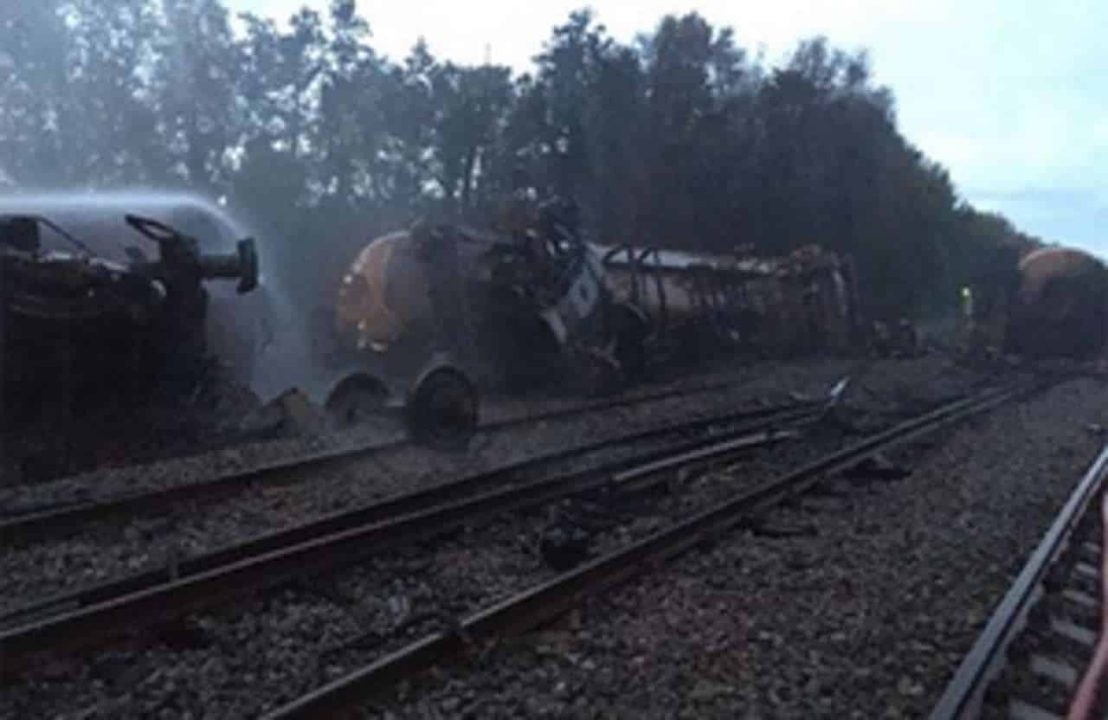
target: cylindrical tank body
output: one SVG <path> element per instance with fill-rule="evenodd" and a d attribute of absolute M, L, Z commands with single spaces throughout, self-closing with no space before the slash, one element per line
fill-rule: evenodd
<path fill-rule="evenodd" d="M 1088 358 L 1102 351 L 1108 338 L 1108 269 L 1096 258 L 1079 250 L 1067 248 L 1043 248 L 1029 254 L 1019 263 L 1020 287 L 1011 305 L 1007 336 L 1007 351 L 1035 357 L 1055 357 Z"/>
<path fill-rule="evenodd" d="M 338 293 L 335 319 L 337 332 L 343 343 L 352 343 L 360 349 L 372 348 L 382 352 L 421 328 L 426 328 L 433 320 L 426 268 L 417 254 L 411 234 L 406 231 L 382 236 L 370 242 L 358 255 L 343 278 Z"/>

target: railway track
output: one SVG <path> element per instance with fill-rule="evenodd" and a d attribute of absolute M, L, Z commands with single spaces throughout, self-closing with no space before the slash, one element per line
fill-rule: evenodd
<path fill-rule="evenodd" d="M 1108 716 L 1108 626 L 1105 603 L 1108 594 L 1108 578 L 1104 553 L 1108 523 L 1108 447 L 1104 449 L 1085 474 L 995 610 L 931 713 L 932 720 L 983 718 L 1011 718 L 1015 720 L 1046 720 L 1063 717 L 1084 720 Z"/>
<path fill-rule="evenodd" d="M 34 511 L 11 514 L 0 522 L 0 547 L 45 537 L 57 537 L 76 531 L 88 523 L 116 517 L 171 508 L 184 502 L 211 501 L 238 493 L 251 486 L 266 484 L 273 485 L 304 480 L 316 474 L 357 466 L 378 454 L 410 444 L 408 439 L 397 439 L 297 457 L 240 470 L 229 471 L 201 481 L 116 496 L 88 502 L 61 503 Z M 494 432 L 512 427 L 563 419 L 587 413 L 720 391 L 737 386 L 742 380 L 703 384 L 692 388 L 672 389 L 632 396 L 594 401 L 524 416 L 509 417 L 486 423 L 478 429 L 482 432 Z M 674 432 L 671 425 L 655 432 L 651 430 L 616 441 L 628 442 L 649 439 L 663 433 Z M 573 448 L 558 455 L 560 459 L 599 448 L 610 443 L 598 443 L 592 446 Z M 544 462 L 552 461 L 552 455 L 538 459 Z M 717 420 L 707 419 L 705 426 Z"/>
<path fill-rule="evenodd" d="M 585 597 L 600 593 L 743 522 L 752 521 L 776 505 L 809 491 L 830 474 L 847 469 L 875 454 L 906 443 L 1018 397 L 1022 391 L 1006 387 L 953 402 L 821 458 L 797 470 L 737 494 L 701 512 L 561 575 L 480 609 L 459 620 L 453 628 L 431 634 L 379 658 L 315 690 L 272 712 L 270 718 L 312 718 L 336 714 L 363 699 L 450 657 L 540 625 L 580 602 Z"/>
<path fill-rule="evenodd" d="M 533 472 L 558 459 L 611 447 L 611 440 L 535 458 L 256 538 L 252 541 L 181 561 L 174 566 L 138 574 L 52 597 L 0 616 L 0 658 L 0 671 L 9 674 L 33 664 L 44 650 L 54 653 L 93 645 L 117 635 L 219 605 L 289 581 L 339 569 L 403 544 L 515 511 L 538 506 L 563 497 L 604 489 L 624 493 L 638 492 L 659 481 L 674 468 L 694 467 L 743 453 L 751 448 L 793 437 L 795 433 L 774 428 L 813 419 L 823 412 L 823 403 L 806 403 L 753 411 L 745 411 L 652 429 L 615 439 L 621 443 L 722 426 L 726 431 L 586 468 L 535 478 Z"/>

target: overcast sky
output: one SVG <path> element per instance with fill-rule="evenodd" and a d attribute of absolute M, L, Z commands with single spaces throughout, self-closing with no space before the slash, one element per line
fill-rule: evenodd
<path fill-rule="evenodd" d="M 802 38 L 824 33 L 837 47 L 869 49 L 878 81 L 894 89 L 902 132 L 923 151 L 949 168 L 960 193 L 979 208 L 1002 211 L 1020 228 L 1051 241 L 1081 245 L 1108 257 L 1108 235 L 1100 232 L 1108 223 L 1108 53 L 1103 45 L 1108 24 L 1108 0 L 775 0 L 522 0 L 359 0 L 359 11 L 370 21 L 376 49 L 400 59 L 421 35 L 436 55 L 465 63 L 478 63 L 487 58 L 525 70 L 556 24 L 562 22 L 571 10 L 589 4 L 614 36 L 623 41 L 651 28 L 663 14 L 696 10 L 714 24 L 733 26 L 740 44 L 749 49 L 764 48 L 768 60 L 777 61 Z M 226 0 L 231 7 L 281 19 L 302 5 L 325 10 L 328 0 Z"/>

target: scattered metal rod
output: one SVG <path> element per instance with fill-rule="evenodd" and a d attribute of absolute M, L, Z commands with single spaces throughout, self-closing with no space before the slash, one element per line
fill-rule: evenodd
<path fill-rule="evenodd" d="M 21 514 L 0 522 L 0 546 L 46 537 L 55 537 L 71 533 L 88 523 L 124 514 L 170 508 L 184 501 L 202 498 L 209 500 L 239 492 L 245 487 L 259 483 L 274 484 L 301 479 L 310 474 L 358 465 L 375 454 L 399 447 L 407 441 L 397 440 L 373 443 L 350 449 L 329 451 L 225 473 L 203 481 L 120 496 L 92 502 L 67 503 L 49 510 Z M 648 396 L 590 403 L 522 418 L 507 419 L 486 424 L 480 430 L 487 431 L 527 423 L 542 422 L 604 408 L 650 401 L 726 388 L 732 384 L 720 383 L 686 391 L 667 391 Z M 752 412 L 774 412 L 781 406 Z M 796 406 L 815 406 L 816 402 L 794 404 Z"/>
<path fill-rule="evenodd" d="M 0 673 L 9 674 L 20 670 L 39 653 L 81 648 L 122 633 L 138 629 L 288 581 L 348 565 L 389 548 L 464 525 L 604 486 L 615 472 L 633 467 L 635 463 L 654 463 L 662 453 L 687 452 L 697 447 L 714 448 L 698 457 L 701 461 L 727 456 L 760 444 L 775 442 L 789 435 L 772 431 L 751 435 L 750 424 L 734 429 L 722 437 L 685 443 L 678 448 L 651 452 L 645 456 L 515 485 L 455 500 L 456 483 L 437 493 L 433 490 L 391 501 L 391 510 L 405 513 L 380 519 L 385 503 L 273 534 L 251 542 L 178 563 L 179 578 L 166 580 L 163 570 L 84 590 L 74 600 L 93 603 L 73 610 L 59 597 L 39 607 L 64 611 L 60 614 L 33 621 L 0 633 Z M 761 427 L 810 414 L 814 410 L 789 408 L 753 421 Z M 474 477 L 460 482 L 482 489 Z M 121 589 L 127 594 L 110 594 Z"/>
<path fill-rule="evenodd" d="M 806 491 L 828 474 L 845 469 L 865 457 L 894 446 L 901 445 L 944 426 L 1005 403 L 1019 395 L 1017 390 L 997 390 L 939 408 L 814 462 L 798 470 L 755 487 L 671 527 L 468 616 L 460 624 L 460 632 L 434 633 L 297 699 L 265 716 L 270 720 L 329 717 L 351 706 L 367 694 L 382 690 L 471 644 L 525 631 L 564 612 L 586 596 L 596 594 L 681 553 L 788 498 Z"/>
<path fill-rule="evenodd" d="M 550 421 L 583 413 L 629 406 L 647 402 L 653 402 L 675 398 L 709 393 L 736 387 L 744 383 L 744 378 L 699 384 L 688 388 L 677 388 L 647 393 L 641 393 L 613 398 L 602 399 L 576 404 L 570 407 L 550 410 L 542 413 L 510 417 L 489 422 L 479 427 L 481 431 L 494 430 L 521 424 Z"/>
<path fill-rule="evenodd" d="M 930 715 L 931 720 L 949 720 L 978 717 L 988 689 L 1004 668 L 1007 652 L 1028 624 L 1031 611 L 1045 594 L 1044 585 L 1052 568 L 1058 565 L 1070 544 L 1078 525 L 1088 514 L 1095 498 L 1104 493 L 1108 480 L 1108 446 L 1105 446 L 1078 484 L 990 618 L 974 645 L 962 661 Z"/>
<path fill-rule="evenodd" d="M 713 460 L 725 456 L 729 451 L 743 449 L 758 444 L 798 437 L 798 433 L 794 431 L 778 431 L 755 436 L 743 436 L 711 445 L 692 447 L 687 450 L 674 452 L 670 451 L 664 456 L 652 461 L 639 463 L 629 469 L 618 472 L 612 477 L 612 483 L 618 488 L 625 490 L 641 487 L 644 480 L 648 481 L 663 473 L 680 468 L 686 468 L 706 460 Z"/>

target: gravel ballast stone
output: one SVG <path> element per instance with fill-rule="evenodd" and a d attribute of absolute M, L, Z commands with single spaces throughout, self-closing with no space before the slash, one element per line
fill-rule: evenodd
<path fill-rule="evenodd" d="M 774 538 L 747 532 L 728 535 L 709 551 L 692 552 L 662 569 L 588 604 L 553 626 L 525 636 L 478 663 L 445 666 L 405 700 L 366 704 L 364 715 L 510 717 L 523 713 L 550 716 L 865 718 L 925 716 L 1006 589 L 1105 439 L 1089 429 L 1105 426 L 1108 391 L 1100 382 L 1076 379 L 1023 403 L 1007 406 L 946 433 L 944 441 L 895 453 L 892 460 L 908 464 L 914 472 L 905 480 L 859 484 L 838 480 L 832 492 L 773 515 L 774 522 L 810 525 L 815 531 Z"/>
<path fill-rule="evenodd" d="M 165 566 L 178 558 L 193 556 L 330 514 L 370 504 L 395 495 L 431 486 L 520 459 L 678 421 L 788 401 L 791 391 L 818 398 L 848 368 L 845 362 L 831 362 L 818 366 L 808 363 L 789 364 L 763 375 L 753 374 L 732 388 L 518 426 L 480 434 L 467 454 L 435 453 L 412 445 L 370 456 L 365 461 L 318 472 L 292 483 L 250 485 L 234 496 L 213 501 L 182 502 L 167 512 L 93 523 L 76 534 L 15 547 L 0 555 L 0 575 L 6 579 L 6 591 L 0 598 L 0 611 L 11 609 L 44 596 L 141 570 Z M 166 484 L 176 484 L 169 465 L 160 465 L 154 477 L 166 477 Z M 202 460 L 193 458 L 187 464 L 194 477 Z M 225 453 L 213 456 L 215 462 L 225 463 Z M 97 483 L 98 478 L 84 477 L 82 482 Z"/>
<path fill-rule="evenodd" d="M 735 648 L 747 643 L 782 644 L 786 635 L 762 626 L 758 608 L 772 616 L 785 604 L 759 574 L 780 565 L 792 571 L 810 571 L 827 536 L 825 516 L 845 501 L 822 499 L 831 509 L 775 518 L 783 527 L 815 527 L 816 535 L 802 533 L 783 539 L 755 538 L 753 556 L 716 557 L 741 536 L 728 539 L 709 554 L 696 555 L 592 604 L 574 618 L 489 656 L 475 670 L 448 668 L 427 688 L 412 689 L 411 700 L 388 706 L 387 712 L 424 717 L 631 714 L 666 717 L 684 713 L 732 716 L 735 710 L 778 717 L 777 711 L 734 703 L 748 697 L 743 664 L 727 665 Z M 373 656 L 346 652 L 321 661 L 319 648 L 340 646 L 362 632 L 388 631 L 413 610 L 404 604 L 444 604 L 455 615 L 549 575 L 548 571 L 520 561 L 518 550 L 504 555 L 502 543 L 486 544 L 481 531 L 419 553 L 397 554 L 396 563 L 372 563 L 331 582 L 284 590 L 210 615 L 199 616 L 149 642 L 99 653 L 94 663 L 68 663 L 0 692 L 0 715 L 251 717 L 332 678 Z M 280 524 L 310 518 L 325 504 L 349 502 L 419 481 L 445 480 L 434 461 L 419 459 L 376 468 L 381 484 L 350 476 L 321 479 L 305 489 L 268 493 L 232 512 L 214 514 L 207 531 L 191 534 L 199 548 L 219 538 L 245 537 L 277 519 Z M 887 424 L 973 386 L 981 379 L 934 357 L 874 364 L 851 392 L 850 404 L 876 424 Z M 667 406 L 664 411 L 687 415 L 756 398 L 778 401 L 791 390 L 816 395 L 849 369 L 844 362 L 788 365 L 748 383 L 741 392 Z M 649 419 L 653 411 L 643 408 L 529 429 L 530 439 L 497 438 L 463 464 L 488 462 L 560 443 L 574 444 L 612 429 L 617 416 L 623 431 Z M 101 564 L 95 551 L 78 551 L 98 573 L 159 562 L 163 535 L 182 535 L 183 526 L 152 518 L 122 530 L 133 534 L 121 545 L 110 528 L 100 541 L 121 549 Z M 728 486 L 727 472 L 735 473 L 735 486 L 763 473 L 782 471 L 804 458 L 783 448 L 716 470 L 704 485 L 705 496 Z M 37 571 L 30 555 L 14 564 L 27 571 L 22 589 L 40 588 L 74 570 L 72 566 Z M 491 528 L 489 538 L 517 538 L 521 531 L 515 519 Z M 817 664 L 833 667 L 836 655 L 816 649 Z M 900 492 L 911 479 L 867 492 Z M 797 693 L 796 686 L 786 682 L 776 694 Z M 733 610 L 746 604 L 745 616 L 736 621 Z"/>

